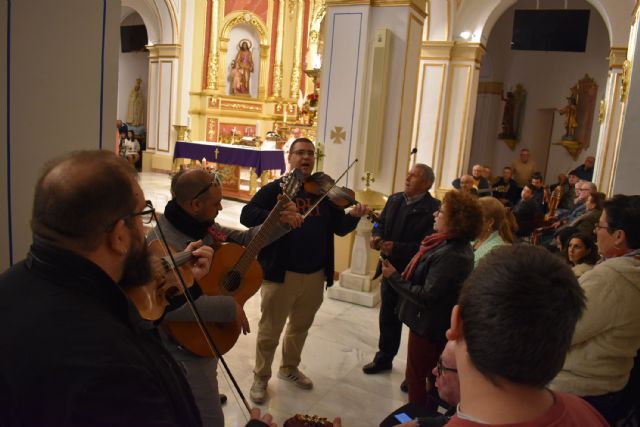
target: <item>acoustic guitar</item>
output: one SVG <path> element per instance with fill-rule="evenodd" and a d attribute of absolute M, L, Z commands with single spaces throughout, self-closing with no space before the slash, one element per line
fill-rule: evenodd
<path fill-rule="evenodd" d="M 263 274 L 260 264 L 256 261 L 256 257 L 261 249 L 272 241 L 283 205 L 296 195 L 302 184 L 303 179 L 299 170 L 295 170 L 283 177 L 281 181 L 282 195 L 262 225 L 258 232 L 246 247 L 233 243 L 225 243 L 215 251 L 210 271 L 207 275 L 198 282 L 200 287 L 205 295 L 216 296 L 225 295 L 233 297 L 239 305 L 243 306 L 246 301 L 257 292 L 263 280 Z M 175 322 L 167 322 L 167 326 L 171 334 L 181 345 L 197 355 L 211 357 L 212 353 L 197 323 L 193 322 Z M 241 332 L 241 326 L 239 320 L 235 322 L 221 323 L 207 322 L 206 326 L 213 340 L 221 354 L 228 352 L 235 344 Z"/>

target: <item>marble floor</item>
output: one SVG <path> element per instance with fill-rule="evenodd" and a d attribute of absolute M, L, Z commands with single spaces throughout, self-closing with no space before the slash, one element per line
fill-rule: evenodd
<path fill-rule="evenodd" d="M 407 396 L 399 388 L 404 376 L 408 329 L 404 328 L 400 352 L 395 361 L 393 370 L 382 374 L 365 375 L 360 368 L 372 359 L 377 349 L 378 331 L 378 307 L 369 308 L 331 299 L 325 296 L 325 300 L 317 314 L 304 348 L 300 369 L 314 381 L 314 389 L 302 390 L 274 375 L 268 385 L 269 399 L 259 408 L 272 414 L 280 427 L 285 420 L 297 413 L 318 415 L 332 419 L 336 416 L 340 416 L 345 427 L 375 427 L 392 411 L 407 402 Z M 255 350 L 255 333 L 260 314 L 260 297 L 258 293 L 247 302 L 244 307 L 253 332 L 240 338 L 232 350 L 224 357 L 249 404 L 249 391 L 253 377 L 252 373 Z M 142 173 L 140 182 L 146 196 L 161 212 L 170 197 L 168 175 L 153 173 Z M 230 427 L 244 426 L 246 410 L 231 390 L 227 376 L 220 365 L 218 372 L 220 390 L 229 396 L 229 402 L 223 407 L 226 419 L 225 426 Z M 223 199 L 223 209 L 217 220 L 222 224 L 232 227 L 243 227 L 237 222 L 243 203 Z M 280 360 L 279 346 L 273 365 L 273 372 L 277 372 Z"/>

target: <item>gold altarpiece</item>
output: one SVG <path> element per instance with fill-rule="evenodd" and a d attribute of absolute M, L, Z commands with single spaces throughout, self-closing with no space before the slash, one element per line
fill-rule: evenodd
<path fill-rule="evenodd" d="M 320 32 L 326 9 L 324 0 L 260 0 L 249 2 L 241 0 L 208 0 L 197 3 L 195 14 L 194 41 L 189 111 L 192 140 L 236 143 L 244 136 L 256 136 L 264 140 L 267 132 L 277 130 L 285 140 L 289 131 L 301 127 L 304 134 L 315 138 L 315 128 L 312 120 L 300 112 L 300 107 L 304 105 L 308 95 L 316 93 L 315 79 L 304 72 L 319 67 L 319 54 L 322 50 Z M 257 87 L 248 94 L 232 94 L 230 79 L 233 72 L 230 59 L 240 47 L 234 38 L 234 31 L 250 35 L 245 38 L 252 48 L 253 60 L 253 73 L 257 74 Z"/>

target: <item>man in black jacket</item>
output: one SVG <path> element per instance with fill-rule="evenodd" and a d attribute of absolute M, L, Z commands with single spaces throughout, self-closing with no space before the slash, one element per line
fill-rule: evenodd
<path fill-rule="evenodd" d="M 309 329 L 322 302 L 325 279 L 328 287 L 332 285 L 334 270 L 334 234 L 345 235 L 355 229 L 360 217 L 367 215 L 367 206 L 357 205 L 347 214 L 334 206 L 325 198 L 314 208 L 315 195 L 306 193 L 303 187 L 293 199 L 301 214 L 311 211 L 300 227 L 263 249 L 258 257 L 264 273 L 264 281 L 261 290 L 261 318 L 258 327 L 254 381 L 250 391 L 250 398 L 257 403 L 265 402 L 267 385 L 271 375 L 271 365 L 283 329 L 288 318 L 288 323 L 283 342 L 282 364 L 278 373 L 279 378 L 290 382 L 303 389 L 312 389 L 313 382 L 298 369 L 302 351 Z M 261 225 L 277 202 L 280 193 L 279 179 L 263 187 L 242 210 L 240 222 L 247 227 Z M 299 138 L 292 142 L 288 159 L 292 169 L 298 168 L 306 178 L 310 176 L 314 166 L 315 147 L 309 139 Z"/>
<path fill-rule="evenodd" d="M 201 422 L 192 394 L 181 370 L 161 344 L 151 322 L 143 319 L 126 293 L 148 283 L 154 296 L 162 279 L 152 272 L 146 249 L 143 224 L 150 222 L 153 208 L 145 201 L 134 170 L 126 162 L 107 151 L 85 151 L 71 154 L 51 163 L 45 170 L 36 187 L 31 223 L 34 239 L 27 258 L 0 275 L 0 320 L 5 327 L 0 329 L 0 341 L 4 344 L 0 356 L 0 409 L 3 425 L 18 426 L 86 425 L 97 426 L 200 426 Z M 211 248 L 201 247 L 192 253 L 197 259 L 191 268 L 198 279 L 208 272 L 212 255 Z M 189 249 L 195 249 L 202 243 L 193 243 Z"/>
<path fill-rule="evenodd" d="M 380 250 L 382 256 L 389 259 L 398 271 L 403 271 L 407 264 L 418 250 L 422 239 L 433 232 L 434 213 L 440 207 L 440 201 L 432 197 L 428 191 L 435 180 L 433 170 L 425 164 L 416 164 L 408 173 L 405 183 L 405 191 L 390 196 L 380 216 L 380 221 L 373 229 L 370 244 L 373 249 Z M 398 318 L 396 311 L 398 300 L 398 295 L 384 278 L 381 285 L 381 303 L 379 317 L 380 334 L 377 352 L 373 361 L 362 367 L 366 375 L 391 370 L 393 360 L 398 351 L 401 337 L 402 322 Z M 380 262 L 376 274 L 380 273 Z"/>

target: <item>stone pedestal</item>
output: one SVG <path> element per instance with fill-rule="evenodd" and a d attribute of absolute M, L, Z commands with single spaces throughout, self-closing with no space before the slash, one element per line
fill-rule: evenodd
<path fill-rule="evenodd" d="M 352 273 L 349 268 L 340 274 L 339 284 L 338 282 L 328 289 L 328 295 L 330 298 L 369 307 L 375 307 L 380 301 L 380 278 L 373 280 L 368 276 Z"/>
<path fill-rule="evenodd" d="M 360 220 L 356 229 L 356 234 L 351 253 L 351 262 L 349 268 L 340 273 L 339 282 L 327 290 L 330 298 L 353 303 L 370 307 L 377 305 L 380 300 L 380 278 L 372 280 L 373 273 L 369 271 L 369 267 L 372 255 L 368 245 L 371 234 L 371 225 L 366 218 Z"/>

